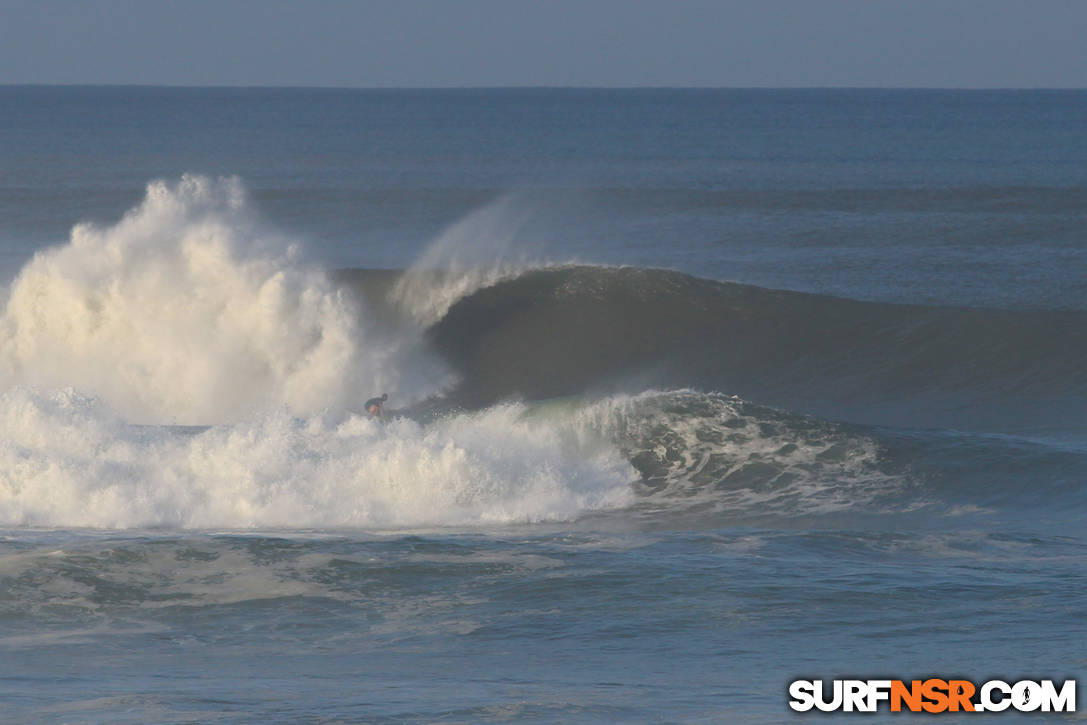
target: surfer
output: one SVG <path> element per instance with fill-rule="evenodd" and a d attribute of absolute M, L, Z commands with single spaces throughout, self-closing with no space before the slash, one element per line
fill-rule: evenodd
<path fill-rule="evenodd" d="M 388 399 L 387 393 L 383 393 L 380 397 L 375 397 L 367 400 L 364 406 L 368 414 L 373 417 L 378 418 L 382 417 L 384 413 L 383 406 L 384 402 Z"/>

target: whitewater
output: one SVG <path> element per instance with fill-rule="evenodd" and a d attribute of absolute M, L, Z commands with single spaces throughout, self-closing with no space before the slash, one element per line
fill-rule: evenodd
<path fill-rule="evenodd" d="M 878 91 L 381 91 L 118 88 L 0 88 L 0 100 L 21 113 L 0 118 L 0 714 L 2 722 L 792 722 L 786 696 L 790 680 L 853 677 L 1083 680 L 1087 444 L 1087 260 L 1082 93 Z M 366 415 L 363 400 L 387 392 L 386 416 Z"/>
<path fill-rule="evenodd" d="M 523 406 L 508 404 L 472 414 L 442 416 L 425 426 L 403 417 L 381 422 L 362 414 L 360 402 L 368 391 L 385 390 L 406 404 L 440 392 L 446 375 L 440 361 L 426 357 L 418 327 L 380 334 L 367 326 L 366 309 L 334 288 L 321 270 L 300 268 L 297 249 L 270 234 L 255 231 L 239 180 L 187 176 L 177 183 L 152 182 L 143 203 L 110 228 L 75 227 L 68 245 L 40 252 L 15 279 L 4 314 L 3 475 L 3 525 L 117 528 L 385 527 L 567 519 L 583 511 L 626 504 L 633 472 L 621 457 L 607 450 L 587 453 L 578 430 L 523 421 Z"/>
<path fill-rule="evenodd" d="M 15 278 L 4 314 L 6 387 L 2 395 L 2 525 L 120 529 L 387 528 L 570 521 L 590 512 L 630 508 L 641 485 L 667 488 L 669 497 L 699 481 L 726 482 L 753 459 L 765 486 L 789 482 L 769 497 L 745 490 L 718 497 L 715 508 L 737 511 L 786 497 L 801 485 L 809 487 L 796 511 L 827 505 L 813 489 L 834 487 L 839 507 L 874 496 L 856 481 L 890 489 L 897 474 L 879 475 L 877 443 L 824 425 L 738 410 L 744 401 L 685 389 L 590 396 L 553 364 L 538 379 L 567 385 L 552 392 L 571 397 L 557 403 L 509 389 L 484 406 L 464 407 L 456 389 L 467 383 L 425 336 L 461 298 L 532 271 L 513 272 L 510 264 L 428 273 L 456 235 L 446 235 L 389 288 L 379 325 L 363 291 L 337 286 L 323 269 L 304 266 L 299 248 L 256 222 L 239 179 L 186 176 L 176 183 L 152 182 L 142 203 L 110 227 L 78 225 L 67 244 L 39 252 Z M 379 420 L 361 412 L 361 399 L 374 390 L 389 391 L 404 411 Z M 525 371 L 516 356 L 491 339 L 501 358 L 495 365 Z M 614 275 L 615 270 L 558 265 L 556 272 Z M 818 462 L 832 447 L 844 449 L 829 466 Z M 494 383 L 504 375 L 485 366 L 479 375 Z M 619 287 L 605 278 L 606 290 L 616 296 Z"/>

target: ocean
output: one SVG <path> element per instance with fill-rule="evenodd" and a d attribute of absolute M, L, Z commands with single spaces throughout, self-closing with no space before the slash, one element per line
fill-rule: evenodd
<path fill-rule="evenodd" d="M 549 89 L 399 90 L 0 86 L 0 720 L 6 723 L 793 722 L 817 716 L 791 710 L 789 684 L 798 679 L 1078 680 L 1087 681 L 1087 91 Z M 385 417 L 368 417 L 362 401 L 387 392 Z M 1001 723 L 1076 717 L 1006 711 Z M 917 719 L 884 707 L 867 722 Z M 987 715 L 949 713 L 941 722 L 983 722 Z"/>

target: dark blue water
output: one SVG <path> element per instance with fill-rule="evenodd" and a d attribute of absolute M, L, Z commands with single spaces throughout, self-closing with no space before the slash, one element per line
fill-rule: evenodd
<path fill-rule="evenodd" d="M 73 223 L 87 219 L 112 221 L 138 201 L 148 180 L 190 172 L 243 177 L 265 215 L 311 242 L 313 252 L 333 266 L 404 267 L 448 225 L 504 195 L 513 193 L 529 214 L 518 241 L 553 258 L 673 267 L 710 277 L 887 301 L 1084 308 L 1082 229 L 1087 162 L 1087 94 L 1075 91 L 432 91 L 251 90 L 9 87 L 0 91 L 4 217 L 0 224 L 9 276 L 33 248 L 64 239 Z"/>
<path fill-rule="evenodd" d="M 569 90 L 419 91 L 0 87 L 0 277 L 9 297 L 0 324 L 0 718 L 13 722 L 777 722 L 795 719 L 785 696 L 792 678 L 1084 679 L 1087 433 L 1087 91 Z M 388 390 L 389 421 L 366 419 L 357 401 Z"/>

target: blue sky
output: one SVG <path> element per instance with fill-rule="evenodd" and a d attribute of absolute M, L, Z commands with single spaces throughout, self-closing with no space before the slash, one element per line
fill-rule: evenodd
<path fill-rule="evenodd" d="M 916 87 L 1087 87 L 1087 0 L 545 0 L 9 0 L 0 0 L 0 83 L 347 86 L 352 87 L 563 86 Z"/>

